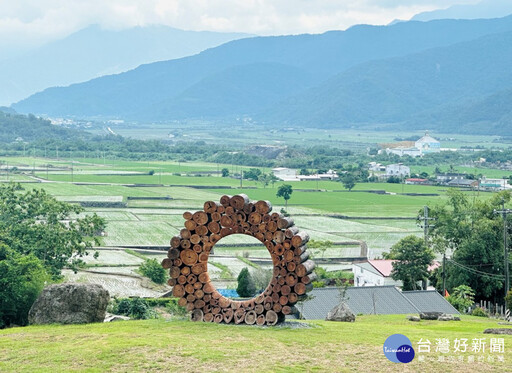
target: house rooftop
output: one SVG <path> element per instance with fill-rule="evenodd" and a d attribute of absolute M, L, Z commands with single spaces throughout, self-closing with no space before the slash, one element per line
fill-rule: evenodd
<path fill-rule="evenodd" d="M 456 314 L 460 313 L 436 291 L 420 291 L 400 292 L 395 286 L 374 286 L 370 287 L 348 287 L 345 295 L 347 304 L 354 314 L 408 314 L 432 311 L 442 312 L 450 314 Z M 325 319 L 329 311 L 333 309 L 340 301 L 340 288 L 332 287 L 327 288 L 316 288 L 309 294 L 313 297 L 297 307 L 299 311 L 305 319 Z"/>
<path fill-rule="evenodd" d="M 374 260 L 368 260 L 368 263 L 383 276 L 386 277 L 390 277 L 393 269 L 392 263 L 396 260 L 391 260 L 378 259 Z M 428 268 L 429 272 L 440 266 L 440 262 L 434 261 Z"/>

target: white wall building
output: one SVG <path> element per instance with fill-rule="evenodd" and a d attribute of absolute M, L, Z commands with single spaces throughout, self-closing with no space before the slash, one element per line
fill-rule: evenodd
<path fill-rule="evenodd" d="M 424 136 L 415 142 L 415 148 L 419 149 L 420 150 L 422 154 L 435 153 L 439 152 L 441 151 L 440 142 L 429 135 L 427 130 Z"/>
<path fill-rule="evenodd" d="M 299 175 L 297 171 L 298 170 L 286 168 L 273 168 L 272 171 L 275 177 L 279 178 L 280 180 L 287 181 L 296 181 L 319 180 L 334 180 L 338 178 L 337 172 L 333 170 L 329 170 L 323 174 Z"/>
<path fill-rule="evenodd" d="M 352 266 L 352 270 L 354 274 L 354 286 L 358 287 L 365 286 L 376 286 L 391 285 L 401 287 L 402 285 L 402 281 L 396 281 L 392 279 L 391 275 L 393 268 L 392 263 L 393 265 L 394 260 L 368 260 L 367 262 L 355 263 Z M 426 269 L 430 272 L 441 265 L 439 262 L 435 261 Z"/>
<path fill-rule="evenodd" d="M 366 262 L 352 264 L 352 270 L 354 274 L 354 286 L 358 287 L 365 286 L 380 286 L 387 285 L 402 286 L 402 282 L 393 280 L 390 275 L 392 270 L 392 260 L 369 260 Z"/>
<path fill-rule="evenodd" d="M 507 179 L 487 178 L 484 176 L 480 181 L 480 188 L 484 189 L 493 190 L 501 190 L 512 189 L 512 185 L 509 184 L 509 180 Z"/>
<path fill-rule="evenodd" d="M 421 156 L 422 154 L 421 150 L 415 147 L 406 148 L 402 147 L 399 147 L 395 148 L 387 148 L 386 151 L 387 154 L 395 154 L 401 157 L 405 155 L 410 155 L 408 156 L 414 157 Z"/>
<path fill-rule="evenodd" d="M 410 175 L 410 169 L 409 167 L 402 164 L 403 163 L 400 163 L 396 164 L 386 165 L 386 176 L 390 177 L 391 176 L 405 177 Z"/>
<path fill-rule="evenodd" d="M 414 146 L 406 147 L 402 147 L 386 148 L 385 150 L 387 154 L 395 154 L 401 156 L 408 155 L 413 157 L 422 156 L 429 153 L 436 153 L 441 151 L 440 142 L 429 135 L 427 130 L 424 136 L 417 140 L 414 144 Z"/>
<path fill-rule="evenodd" d="M 298 170 L 280 167 L 272 169 L 274 176 L 284 181 L 292 181 L 297 179 L 297 171 Z"/>

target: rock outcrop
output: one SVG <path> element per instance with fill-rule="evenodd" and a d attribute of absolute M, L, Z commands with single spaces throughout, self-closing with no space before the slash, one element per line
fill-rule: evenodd
<path fill-rule="evenodd" d="M 41 294 L 33 305 L 29 312 L 29 320 L 30 324 L 50 324 L 54 323 L 69 324 L 75 324 L 101 322 L 105 319 L 106 311 L 110 298 L 108 291 L 98 284 L 87 284 L 66 283 L 52 285 L 44 289 Z"/>
<path fill-rule="evenodd" d="M 334 307 L 328 314 L 326 318 L 327 321 L 335 321 L 350 322 L 354 322 L 355 320 L 355 316 L 346 303 L 342 302 L 341 303 Z"/>

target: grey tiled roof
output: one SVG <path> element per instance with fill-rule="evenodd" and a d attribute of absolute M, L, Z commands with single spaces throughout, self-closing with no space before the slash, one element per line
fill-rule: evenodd
<path fill-rule="evenodd" d="M 421 312 L 425 312 L 434 311 L 443 312 L 449 314 L 459 314 L 459 312 L 435 290 L 430 291 L 405 291 L 401 293 Z"/>
<path fill-rule="evenodd" d="M 394 286 L 370 286 L 368 287 L 351 287 L 347 289 L 346 297 L 348 297 L 347 303 L 354 314 L 416 314 L 422 311 L 437 311 L 452 314 L 459 313 L 440 295 L 434 291 L 419 291 L 409 292 L 408 298 Z M 297 308 L 305 319 L 325 319 L 327 313 L 339 303 L 339 292 L 338 288 L 331 287 L 327 288 L 318 288 L 313 290 L 309 295 L 313 296 L 313 299 L 306 301 L 302 304 L 298 303 Z"/>
<path fill-rule="evenodd" d="M 377 269 L 367 262 L 362 262 L 358 263 L 354 263 L 354 265 L 358 266 L 367 271 L 377 275 L 383 277 L 383 276 Z"/>
<path fill-rule="evenodd" d="M 454 179 L 449 182 L 448 185 L 456 185 L 471 186 L 474 182 L 475 184 L 475 180 L 465 179 Z"/>

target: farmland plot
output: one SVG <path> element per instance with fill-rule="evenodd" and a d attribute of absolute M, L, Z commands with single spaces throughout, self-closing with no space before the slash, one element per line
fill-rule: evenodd
<path fill-rule="evenodd" d="M 96 265 L 113 265 L 117 264 L 134 265 L 138 265 L 144 261 L 142 259 L 128 253 L 123 250 L 99 250 L 99 255 L 96 260 L 91 254 L 82 258 L 87 264 Z"/>
<path fill-rule="evenodd" d="M 161 293 L 144 287 L 142 285 L 142 280 L 138 278 L 124 276 L 99 274 L 87 272 L 79 272 L 75 274 L 73 271 L 68 270 L 64 270 L 63 274 L 68 282 L 77 282 L 99 284 L 106 288 L 111 296 L 124 297 L 136 296 L 143 297 L 157 297 L 161 295 Z"/>
<path fill-rule="evenodd" d="M 132 246 L 139 245 L 143 246 L 148 245 L 168 245 L 170 238 L 178 234 L 179 230 L 164 222 L 154 221 L 150 222 L 146 221 L 110 221 L 107 226 L 106 231 L 108 235 L 102 238 L 104 246 L 115 246 L 130 245 Z"/>
<path fill-rule="evenodd" d="M 57 196 L 56 199 L 67 202 L 123 202 L 123 196 L 108 196 L 102 195 L 104 196 L 90 195 L 76 195 L 72 196 Z"/>
<path fill-rule="evenodd" d="M 414 234 L 421 237 L 423 233 L 419 232 L 414 233 L 410 232 L 404 232 L 402 233 L 359 233 L 347 234 L 347 238 L 348 237 L 355 239 L 365 240 L 368 246 L 369 250 L 369 257 L 373 258 L 377 256 L 381 256 L 383 251 L 389 251 L 392 245 L 396 243 L 401 239 L 411 234 Z"/>
<path fill-rule="evenodd" d="M 308 217 L 302 216 L 298 216 L 294 218 L 296 225 L 305 229 L 310 229 L 332 233 L 347 233 L 368 232 L 372 232 L 376 231 L 381 232 L 402 232 L 407 229 L 394 226 L 384 225 L 377 226 L 372 223 L 363 223 L 350 220 L 318 216 L 312 216 Z M 407 222 L 408 224 L 412 226 L 412 222 Z"/>
<path fill-rule="evenodd" d="M 185 221 L 181 214 L 146 214 L 136 213 L 135 215 L 139 220 L 144 221 L 164 221 L 174 227 L 180 229 L 184 227 L 184 223 Z"/>

